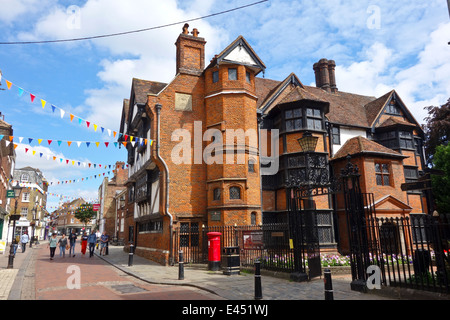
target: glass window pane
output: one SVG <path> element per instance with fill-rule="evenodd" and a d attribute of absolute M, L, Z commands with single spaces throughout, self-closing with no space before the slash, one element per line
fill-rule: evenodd
<path fill-rule="evenodd" d="M 295 129 L 301 129 L 302 127 L 302 120 L 300 119 L 296 119 L 295 122 Z"/>
<path fill-rule="evenodd" d="M 387 164 L 382 164 L 382 172 L 385 173 L 389 173 L 389 168 Z"/>
<path fill-rule="evenodd" d="M 229 68 L 228 71 L 228 80 L 237 80 L 237 69 L 235 68 Z"/>
<path fill-rule="evenodd" d="M 285 115 L 286 119 L 291 119 L 293 116 L 293 111 L 291 110 L 287 110 L 286 112 L 285 110 Z"/>
<path fill-rule="evenodd" d="M 322 121 L 320 120 L 314 120 L 314 129 L 317 130 L 321 130 L 322 128 Z"/>
<path fill-rule="evenodd" d="M 293 120 L 290 120 L 286 121 L 286 130 L 289 131 L 293 130 L 293 124 L 294 126 Z"/>
<path fill-rule="evenodd" d="M 376 181 L 377 185 L 382 185 L 382 176 L 377 174 L 376 177 Z"/>
<path fill-rule="evenodd" d="M 307 119 L 307 125 L 308 129 L 314 129 L 314 123 L 313 119 Z"/>
<path fill-rule="evenodd" d="M 219 81 L 219 73 L 218 71 L 214 71 L 212 75 L 213 75 L 213 83 L 215 83 Z"/>
<path fill-rule="evenodd" d="M 314 116 L 317 117 L 321 117 L 320 110 L 316 109 L 314 109 Z"/>
<path fill-rule="evenodd" d="M 375 163 L 375 172 L 381 172 L 381 168 L 379 163 Z"/>
<path fill-rule="evenodd" d="M 313 109 L 307 108 L 307 116 L 313 116 Z"/>
<path fill-rule="evenodd" d="M 302 110 L 298 108 L 293 110 L 294 114 L 293 113 L 294 117 L 298 118 L 301 117 L 302 117 Z"/>
<path fill-rule="evenodd" d="M 383 178 L 383 184 L 386 186 L 390 185 L 389 176 L 390 175 L 384 175 Z"/>

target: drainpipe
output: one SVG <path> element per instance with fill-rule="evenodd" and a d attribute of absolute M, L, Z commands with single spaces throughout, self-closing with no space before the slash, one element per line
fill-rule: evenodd
<path fill-rule="evenodd" d="M 169 211 L 169 185 L 170 181 L 169 176 L 169 171 L 168 167 L 166 163 L 160 155 L 160 113 L 162 106 L 160 103 L 155 105 L 157 116 L 157 136 L 156 155 L 157 159 L 163 164 L 165 172 L 166 179 L 166 183 L 165 185 L 166 189 L 165 196 L 166 194 L 165 205 L 165 212 L 168 217 L 169 215 L 170 222 L 169 226 L 170 232 L 169 259 L 169 264 L 174 266 L 173 253 L 173 217 Z"/>

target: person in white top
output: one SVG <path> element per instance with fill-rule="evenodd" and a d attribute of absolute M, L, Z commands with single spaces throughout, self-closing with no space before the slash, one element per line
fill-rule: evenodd
<path fill-rule="evenodd" d="M 28 232 L 23 232 L 25 233 L 21 236 L 20 241 L 22 245 L 22 252 L 24 253 L 26 249 L 26 245 L 29 241 L 29 237 L 27 233 Z"/>

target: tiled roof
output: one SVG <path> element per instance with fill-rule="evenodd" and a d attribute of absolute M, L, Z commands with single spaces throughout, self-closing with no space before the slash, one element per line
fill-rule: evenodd
<path fill-rule="evenodd" d="M 168 84 L 159 82 L 143 80 L 141 79 L 133 78 L 132 83 L 132 88 L 134 95 L 134 103 L 146 104 L 147 100 L 147 95 L 150 94 L 157 94 L 163 89 L 167 86 L 167 85 Z"/>
<path fill-rule="evenodd" d="M 338 124 L 366 127 L 371 127 L 367 120 L 365 105 L 377 100 L 376 97 L 366 96 L 339 91 L 332 93 L 316 87 L 310 86 L 304 86 L 301 89 L 289 94 L 291 99 L 296 98 L 301 98 L 329 103 L 329 111 L 326 115 L 331 122 Z M 256 78 L 256 93 L 258 98 L 257 108 L 264 108 L 265 104 L 282 86 L 285 81 L 278 81 L 267 79 Z"/>
<path fill-rule="evenodd" d="M 378 126 L 376 126 L 380 128 L 383 127 L 387 127 L 400 125 L 416 127 L 416 125 L 406 121 L 401 118 L 402 117 L 391 116 Z"/>
<path fill-rule="evenodd" d="M 375 155 L 385 156 L 399 158 L 405 158 L 408 156 L 405 156 L 396 151 L 395 151 L 373 141 L 367 139 L 361 136 L 357 136 L 346 141 L 346 142 L 330 160 L 334 160 L 344 158 L 348 155 L 356 155 L 360 154 Z"/>
<path fill-rule="evenodd" d="M 381 110 L 386 104 L 391 97 L 394 92 L 394 90 L 393 90 L 378 98 L 372 101 L 364 106 L 366 112 L 368 125 L 372 126 L 373 123 L 378 116 Z"/>

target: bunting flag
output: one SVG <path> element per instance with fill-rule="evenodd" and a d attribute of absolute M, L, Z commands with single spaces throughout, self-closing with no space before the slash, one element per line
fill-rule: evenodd
<path fill-rule="evenodd" d="M 18 90 L 18 94 L 20 97 L 26 92 L 30 97 L 31 103 L 34 103 L 35 99 L 37 95 L 27 91 L 8 80 L 3 77 L 7 85 L 8 90 L 11 90 L 12 86 L 16 86 Z M 69 117 L 71 122 L 72 122 L 74 118 L 78 118 L 79 123 L 81 126 L 84 122 L 88 128 L 93 127 L 95 132 L 96 132 L 99 126 L 93 123 L 71 113 L 69 113 Z M 66 111 L 58 107 L 51 103 L 52 112 L 53 114 L 57 108 L 60 112 L 61 119 L 65 117 Z M 101 132 L 104 133 L 105 129 L 110 137 L 112 133 L 114 138 L 115 138 L 118 132 L 105 128 L 100 126 Z M 40 99 L 43 110 L 48 102 L 41 98 Z M 119 133 L 119 140 L 121 136 L 126 136 L 122 133 Z M 142 137 L 138 139 L 143 139 L 148 140 Z"/>
<path fill-rule="evenodd" d="M 27 138 L 30 145 L 31 145 L 33 141 L 37 141 L 38 145 L 42 145 L 41 144 L 43 140 L 47 140 L 49 147 L 55 140 L 59 147 L 63 142 L 69 146 L 67 147 L 71 147 L 74 141 L 79 148 L 84 142 L 86 145 L 88 148 L 92 142 L 98 147 L 103 144 L 107 148 L 110 146 L 111 142 L 105 141 L 106 142 L 94 141 L 85 141 L 63 140 L 58 140 L 38 138 Z M 4 138 L 9 140 L 11 143 L 16 137 L 21 144 L 24 138 L 25 137 L 10 136 L 0 135 L 0 141 Z M 133 138 L 137 140 L 129 142 L 134 146 L 136 142 L 141 146 L 146 144 L 147 146 L 149 139 Z M 112 142 L 112 144 L 116 149 L 119 145 L 119 142 Z M 126 147 L 127 143 L 128 142 L 124 141 L 120 144 L 122 144 Z M 150 145 L 153 145 L 153 140 L 150 140 Z"/>
<path fill-rule="evenodd" d="M 110 169 L 111 167 L 115 167 L 115 164 L 111 165 L 107 165 L 95 163 L 86 162 L 58 157 L 52 154 L 45 154 L 41 152 L 38 152 L 35 150 L 30 149 L 30 147 L 23 147 L 23 149 L 18 149 L 20 150 L 24 150 L 26 155 L 30 155 L 34 156 L 39 155 L 40 158 L 45 158 L 48 160 L 59 161 L 59 163 L 86 168 L 97 168 Z M 122 166 L 123 169 L 127 168 L 130 166 L 127 164 Z M 19 145 L 15 143 L 14 144 L 14 149 L 17 149 Z M 9 144 L 11 142 L 8 142 L 8 146 Z"/>

